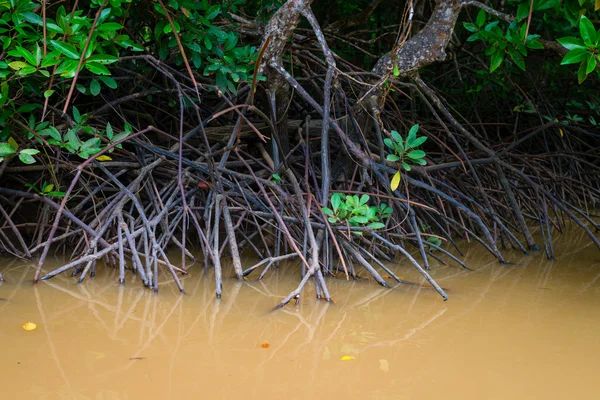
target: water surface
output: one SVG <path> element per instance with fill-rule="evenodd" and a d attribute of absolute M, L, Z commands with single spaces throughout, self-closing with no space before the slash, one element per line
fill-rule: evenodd
<path fill-rule="evenodd" d="M 118 284 L 118 272 L 101 269 L 95 279 L 79 285 L 67 274 L 32 287 L 33 268 L 21 261 L 0 258 L 0 269 L 7 281 L 0 285 L 0 377 L 2 398 L 13 399 L 256 399 L 520 399 L 600 399 L 597 382 L 600 372 L 600 252 L 577 231 L 557 239 L 557 261 L 547 261 L 541 253 L 522 258 L 516 253 L 507 254 L 513 265 L 500 265 L 475 245 L 467 251 L 466 262 L 477 271 L 470 272 L 453 265 L 432 264 L 434 277 L 448 292 L 450 299 L 444 303 L 433 289 L 402 285 L 388 291 L 367 278 L 354 281 L 333 278 L 327 282 L 336 304 L 328 304 L 314 299 L 314 285 L 308 285 L 299 305 L 291 304 L 276 312 L 268 311 L 297 285 L 296 264 L 287 264 L 261 281 L 253 280 L 260 272 L 241 283 L 227 279 L 222 300 L 215 301 L 213 278 L 203 276 L 201 266 L 193 267 L 191 276 L 182 279 L 187 293 L 183 297 L 172 284 L 163 284 L 158 295 L 143 289 L 131 275 L 124 286 Z M 407 263 L 391 266 L 403 278 L 421 282 L 419 277 Z M 21 327 L 27 320 L 37 324 L 37 329 L 27 332 Z M 56 257 L 45 268 L 61 266 L 64 260 Z"/>

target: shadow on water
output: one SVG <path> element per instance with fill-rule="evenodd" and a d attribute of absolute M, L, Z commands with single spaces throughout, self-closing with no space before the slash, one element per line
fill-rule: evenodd
<path fill-rule="evenodd" d="M 592 354 L 600 354 L 600 254 L 578 233 L 559 237 L 557 261 L 547 261 L 541 253 L 524 258 L 508 253 L 515 264 L 499 265 L 478 247 L 469 248 L 466 263 L 477 271 L 467 271 L 456 266 L 432 265 L 434 278 L 451 292 L 447 303 L 426 286 L 398 285 L 389 291 L 366 278 L 353 281 L 332 278 L 328 284 L 335 301 L 333 305 L 314 299 L 314 286 L 308 285 L 299 305 L 291 304 L 276 312 L 268 311 L 298 284 L 297 264 L 284 264 L 260 281 L 225 279 L 223 299 L 215 301 L 213 276 L 203 276 L 200 266 L 182 280 L 187 294 L 182 296 L 173 284 L 163 284 L 158 295 L 143 289 L 131 275 L 125 285 L 118 285 L 118 271 L 105 271 L 79 285 L 66 274 L 32 287 L 33 268 L 16 259 L 0 259 L 0 268 L 7 282 L 0 284 L 0 373 L 3 393 L 17 399 L 49 399 L 226 398 L 237 396 L 266 399 L 340 398 L 383 399 L 422 398 L 470 399 L 595 398 L 595 381 L 599 370 Z M 420 276 L 408 265 L 393 265 L 394 272 L 402 278 L 422 283 Z M 34 331 L 24 331 L 21 325 L 30 320 L 38 325 Z M 61 264 L 57 258 L 47 268 Z"/>

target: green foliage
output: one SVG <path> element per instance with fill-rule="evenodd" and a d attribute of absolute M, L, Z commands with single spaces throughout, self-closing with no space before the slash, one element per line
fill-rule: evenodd
<path fill-rule="evenodd" d="M 207 0 L 200 1 L 192 0 L 170 0 L 167 4 L 176 30 L 180 37 L 187 56 L 194 67 L 203 71 L 204 76 L 214 76 L 218 87 L 224 91 L 237 92 L 236 84 L 249 80 L 253 72 L 252 64 L 257 55 L 255 46 L 239 46 L 239 35 L 232 31 L 227 32 L 216 24 L 218 18 L 227 17 L 230 11 L 236 11 L 238 6 L 242 1 L 227 2 L 212 4 Z M 154 3 L 154 8 L 159 18 L 154 26 L 147 26 L 147 40 L 156 39 L 156 47 L 160 59 L 167 60 L 172 56 L 170 52 L 178 46 L 175 36 L 162 8 L 158 3 Z M 176 51 L 176 65 L 181 65 L 183 61 L 182 55 Z"/>
<path fill-rule="evenodd" d="M 412 125 L 405 140 L 397 131 L 391 131 L 392 138 L 384 138 L 384 144 L 393 152 L 385 157 L 387 161 L 400 163 L 401 167 L 406 171 L 410 171 L 412 168 L 410 164 L 427 165 L 425 158 L 426 154 L 423 150 L 416 149 L 420 146 L 428 139 L 425 136 L 417 137 L 419 125 Z M 401 177 L 400 169 L 398 169 L 391 182 L 391 189 L 396 190 L 399 185 Z"/>
<path fill-rule="evenodd" d="M 480 10 L 475 23 L 465 22 L 463 25 L 467 31 L 474 33 L 466 40 L 470 42 L 478 40 L 484 40 L 488 45 L 484 53 L 490 57 L 490 72 L 495 71 L 503 62 L 507 54 L 514 63 L 523 71 L 526 69 L 524 57 L 527 57 L 527 49 L 543 49 L 542 45 L 539 41 L 540 35 L 534 35 L 526 34 L 527 26 L 526 22 L 518 23 L 517 21 L 513 22 L 504 30 L 500 27 L 500 21 L 496 19 L 486 24 L 488 17 L 484 10 Z"/>
<path fill-rule="evenodd" d="M 586 80 L 589 74 L 595 70 L 597 65 L 598 55 L 600 51 L 600 29 L 596 31 L 591 21 L 585 16 L 581 16 L 579 23 L 579 29 L 580 37 L 565 37 L 557 40 L 559 43 L 569 50 L 560 63 L 563 65 L 580 63 L 577 76 L 580 84 Z"/>
<path fill-rule="evenodd" d="M 530 28 L 537 27 L 548 36 L 561 35 L 568 32 L 576 33 L 574 28 L 579 28 L 576 36 L 567 36 L 556 40 L 569 51 L 560 64 L 580 64 L 577 75 L 580 84 L 596 69 L 599 49 L 600 30 L 596 31 L 590 18 L 586 17 L 586 13 L 591 15 L 598 10 L 593 0 L 568 0 L 564 1 L 550 0 L 536 0 L 533 5 L 532 21 Z M 526 67 L 525 58 L 528 54 L 528 49 L 534 50 L 543 49 L 539 34 L 527 34 L 529 11 L 531 2 L 527 1 L 509 1 L 516 6 L 516 20 L 509 24 L 493 16 L 487 15 L 482 9 L 474 22 L 463 22 L 464 28 L 472 34 L 467 38 L 468 43 L 481 40 L 486 44 L 485 54 L 490 57 L 490 72 L 497 70 L 503 63 L 505 59 L 510 58 L 517 67 L 524 71 Z"/>
<path fill-rule="evenodd" d="M 25 164 L 32 164 L 36 162 L 33 156 L 38 154 L 39 150 L 35 149 L 27 148 L 19 150 L 19 146 L 15 140 L 10 136 L 6 142 L 0 142 L 0 163 L 6 158 L 16 155 L 18 155 L 19 159 Z"/>
<path fill-rule="evenodd" d="M 55 185 L 44 181 L 41 187 L 41 189 L 38 189 L 35 185 L 31 184 L 25 184 L 25 187 L 29 187 L 30 188 L 36 193 L 41 196 L 56 197 L 61 198 L 59 197 L 64 197 L 66 193 L 61 191 L 55 191 L 54 188 Z"/>
<path fill-rule="evenodd" d="M 71 10 L 61 3 L 48 7 L 45 21 L 41 15 L 40 0 L 0 0 L 0 136 L 1 160 L 16 155 L 26 164 L 34 163 L 37 150 L 12 148 L 7 140 L 12 136 L 10 120 L 25 120 L 30 130 L 25 133 L 26 138 L 60 147 L 82 158 L 87 158 L 103 149 L 107 144 L 131 133 L 131 129 L 115 134 L 108 125 L 105 131 L 87 124 L 87 117 L 73 107 L 73 127 L 59 129 L 46 121 L 40 122 L 42 104 L 60 103 L 66 98 L 71 86 L 71 80 L 80 71 L 75 93 L 87 96 L 111 96 L 111 91 L 119 88 L 119 82 L 111 76 L 115 66 L 128 67 L 141 73 L 147 68 L 144 64 L 123 57 L 144 53 L 149 54 L 168 63 L 183 64 L 183 55 L 179 52 L 175 34 L 159 2 L 134 2 L 130 0 L 110 0 L 101 11 L 94 27 L 94 18 L 104 0 L 83 0 L 77 3 L 77 9 Z M 170 0 L 165 3 L 191 66 L 209 78 L 223 91 L 236 92 L 238 84 L 251 78 L 256 52 L 254 46 L 240 45 L 238 32 L 224 30 L 217 21 L 229 18 L 229 12 L 236 11 L 242 0 L 235 0 L 211 5 L 208 0 Z M 44 24 L 46 28 L 46 40 L 43 31 Z M 134 37 L 127 34 L 135 31 Z"/>
<path fill-rule="evenodd" d="M 275 184 L 279 184 L 281 183 L 281 179 L 280 175 L 276 174 L 273 174 L 271 180 L 270 178 L 270 182 L 274 183 Z"/>
<path fill-rule="evenodd" d="M 391 214 L 392 208 L 383 203 L 378 206 L 369 206 L 370 195 L 363 194 L 360 198 L 356 195 L 345 195 L 338 193 L 334 193 L 331 197 L 331 208 L 325 207 L 322 208 L 323 213 L 328 217 L 328 221 L 333 224 L 344 223 L 354 227 L 366 226 L 372 229 L 381 229 L 386 226 L 382 221 L 388 218 Z M 361 234 L 363 233 L 355 230 L 355 234 Z"/>

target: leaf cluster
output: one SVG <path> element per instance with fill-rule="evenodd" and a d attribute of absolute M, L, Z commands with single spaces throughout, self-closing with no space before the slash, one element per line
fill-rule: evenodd
<path fill-rule="evenodd" d="M 325 207 L 322 208 L 323 213 L 327 216 L 329 222 L 333 224 L 343 223 L 355 227 L 366 226 L 372 229 L 381 229 L 386 226 L 382 221 L 386 220 L 392 213 L 392 208 L 384 203 L 377 206 L 369 206 L 370 195 L 364 194 L 360 197 L 357 195 L 346 195 L 339 193 L 334 193 L 331 197 L 331 208 Z M 363 234 L 355 230 L 354 234 Z"/>

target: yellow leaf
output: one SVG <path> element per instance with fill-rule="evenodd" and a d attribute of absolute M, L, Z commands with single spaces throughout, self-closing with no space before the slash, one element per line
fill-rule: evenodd
<path fill-rule="evenodd" d="M 401 178 L 401 174 L 400 171 L 397 171 L 392 178 L 390 187 L 392 191 L 395 191 L 398 187 L 400 183 Z"/>
<path fill-rule="evenodd" d="M 10 68 L 11 68 L 14 70 L 19 70 L 23 68 L 28 66 L 28 64 L 24 62 L 20 61 L 15 61 L 8 64 Z"/>
<path fill-rule="evenodd" d="M 356 359 L 354 358 L 356 357 L 345 355 L 347 356 L 344 356 L 340 359 L 343 361 L 347 361 Z"/>
<path fill-rule="evenodd" d="M 380 370 L 384 371 L 385 372 L 389 372 L 389 362 L 385 359 L 380 359 L 379 361 L 380 367 L 379 365 Z"/>
<path fill-rule="evenodd" d="M 561 137 L 565 136 L 564 135 L 564 133 L 562 129 L 560 127 L 559 130 Z"/>
<path fill-rule="evenodd" d="M 595 6 L 594 10 L 597 11 L 600 9 L 600 0 L 596 0 L 595 2 Z"/>
<path fill-rule="evenodd" d="M 35 330 L 37 326 L 36 324 L 31 322 L 28 322 L 24 324 L 23 323 L 22 327 L 24 330 L 29 331 Z"/>
<path fill-rule="evenodd" d="M 104 155 L 102 155 L 95 158 L 99 161 L 108 161 L 112 160 L 112 158 L 108 156 Z"/>
<path fill-rule="evenodd" d="M 104 353 L 103 352 L 99 352 L 91 351 L 91 352 L 93 355 L 95 360 L 100 360 L 105 358 L 106 357 Z"/>
<path fill-rule="evenodd" d="M 13 150 L 17 151 L 19 147 L 19 146 L 13 137 L 9 137 L 8 141 L 7 141 L 9 145 L 10 145 Z"/>

